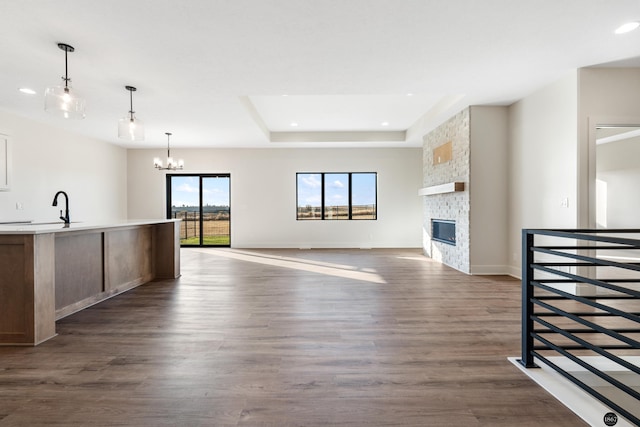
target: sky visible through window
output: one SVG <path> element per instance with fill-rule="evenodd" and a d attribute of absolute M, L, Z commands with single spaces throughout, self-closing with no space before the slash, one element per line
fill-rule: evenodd
<path fill-rule="evenodd" d="M 171 193 L 172 201 L 172 205 L 178 207 L 192 207 L 199 206 L 199 176 L 183 176 L 185 177 L 172 176 L 172 183 Z M 229 206 L 229 179 L 226 177 L 205 177 L 203 180 L 203 206 Z"/>
<path fill-rule="evenodd" d="M 354 173 L 352 176 L 352 205 L 373 205 L 376 201 L 376 174 L 372 173 Z"/>
<path fill-rule="evenodd" d="M 298 206 L 310 206 L 317 207 L 321 206 L 321 190 L 322 186 L 321 179 L 321 174 L 298 174 Z"/>
<path fill-rule="evenodd" d="M 298 206 L 302 207 L 307 206 L 320 207 L 322 198 L 322 174 L 318 173 L 300 173 L 298 176 Z M 376 201 L 376 173 L 352 173 L 352 205 L 373 205 Z M 348 195 L 348 173 L 325 173 L 325 204 L 337 206 L 349 204 Z"/>
<path fill-rule="evenodd" d="M 345 206 L 349 204 L 348 174 L 325 174 L 325 206 Z"/>

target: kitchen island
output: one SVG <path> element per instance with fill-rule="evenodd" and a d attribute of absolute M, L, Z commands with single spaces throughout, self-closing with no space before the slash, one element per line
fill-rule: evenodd
<path fill-rule="evenodd" d="M 174 279 L 180 276 L 180 265 L 179 220 L 134 220 L 108 224 L 74 223 L 21 223 L 0 225 L 0 345 L 36 345 L 56 336 L 55 324 L 57 320 L 96 303 L 155 279 Z"/>

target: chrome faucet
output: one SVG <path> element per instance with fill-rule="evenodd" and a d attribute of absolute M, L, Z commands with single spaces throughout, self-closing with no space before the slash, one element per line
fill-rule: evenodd
<path fill-rule="evenodd" d="M 58 191 L 55 195 L 53 201 L 52 206 L 57 206 L 58 202 L 57 199 L 60 194 L 64 195 L 65 199 L 65 214 L 63 217 L 62 213 L 62 210 L 60 210 L 60 219 L 64 221 L 64 223 L 68 225 L 70 222 L 69 206 L 69 202 L 68 195 L 63 191 Z"/>

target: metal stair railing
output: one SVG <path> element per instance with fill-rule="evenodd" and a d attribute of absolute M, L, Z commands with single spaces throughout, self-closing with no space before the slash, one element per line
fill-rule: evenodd
<path fill-rule="evenodd" d="M 640 258 L 640 229 L 594 230 L 559 230 L 523 229 L 522 234 L 522 357 L 519 362 L 527 368 L 536 368 L 536 363 L 543 363 L 630 421 L 640 426 Z M 617 399 L 603 393 L 582 375 L 575 375 L 558 360 L 571 361 L 573 365 L 589 372 L 595 382 L 613 387 L 623 395 L 625 399 Z M 611 369 L 604 370 L 595 361 L 606 360 L 607 366 L 624 373 L 625 378 L 611 374 Z"/>

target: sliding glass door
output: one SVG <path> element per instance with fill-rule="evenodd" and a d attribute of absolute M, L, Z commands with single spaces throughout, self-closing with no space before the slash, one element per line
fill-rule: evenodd
<path fill-rule="evenodd" d="M 230 246 L 230 174 L 219 174 L 175 175 L 167 174 L 167 217 L 181 219 L 181 231 L 180 238 L 181 246 Z"/>

